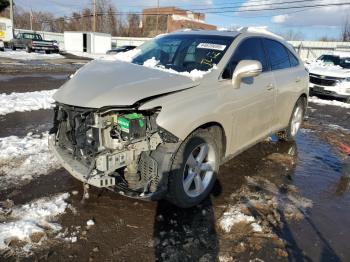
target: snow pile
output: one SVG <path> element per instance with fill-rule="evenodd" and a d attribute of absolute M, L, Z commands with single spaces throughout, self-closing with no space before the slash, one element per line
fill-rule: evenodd
<path fill-rule="evenodd" d="M 115 61 L 117 60 L 127 62 L 132 62 L 133 58 L 142 50 L 136 48 L 125 52 L 120 52 L 116 54 L 110 55 L 108 55 L 101 57 L 101 60 L 110 61 Z"/>
<path fill-rule="evenodd" d="M 327 100 L 321 99 L 317 97 L 309 97 L 309 102 L 314 103 L 321 105 L 329 105 L 336 106 L 344 108 L 350 108 L 350 103 L 347 103 L 335 100 Z"/>
<path fill-rule="evenodd" d="M 105 57 L 107 55 L 105 54 L 93 54 L 85 52 L 80 52 L 70 51 L 69 54 L 71 54 L 75 56 L 86 58 L 95 59 L 100 59 Z"/>
<path fill-rule="evenodd" d="M 16 136 L 12 136 L 3 138 L 0 138 L 0 184 L 3 186 L 7 184 L 16 184 L 24 180 L 29 180 L 40 175 L 47 174 L 51 171 L 60 168 L 60 166 L 54 155 L 48 150 L 48 134 L 47 132 L 40 135 L 33 135 L 30 133 L 22 139 Z"/>
<path fill-rule="evenodd" d="M 47 231 L 56 232 L 62 229 L 59 224 L 52 222 L 56 216 L 63 214 L 68 206 L 67 202 L 65 200 L 69 198 L 69 193 L 63 193 L 50 198 L 42 198 L 27 204 L 12 209 L 6 222 L 0 224 L 0 249 L 6 249 L 11 242 L 20 240 L 29 243 L 23 248 L 30 251 L 31 243 L 39 243 L 45 239 L 46 233 Z M 3 213 L 3 211 L 0 207 L 0 212 Z"/>
<path fill-rule="evenodd" d="M 87 226 L 91 226 L 95 225 L 95 222 L 91 219 L 87 221 L 86 224 Z"/>
<path fill-rule="evenodd" d="M 249 216 L 244 214 L 240 211 L 240 209 L 235 206 L 231 206 L 227 211 L 225 211 L 220 219 L 219 224 L 222 230 L 223 230 L 227 233 L 228 233 L 232 230 L 231 229 L 235 224 L 243 222 L 251 225 L 252 228 L 254 232 L 262 232 L 262 228 L 257 222 L 253 216 Z"/>
<path fill-rule="evenodd" d="M 341 66 L 328 63 L 323 62 L 325 61 L 319 60 L 314 60 L 316 61 L 312 61 L 305 65 L 309 70 L 313 70 L 311 69 L 316 68 L 320 69 L 321 68 L 329 70 L 343 70 L 343 68 Z"/>
<path fill-rule="evenodd" d="M 1 103 L 0 111 L 0 115 L 3 115 L 14 112 L 20 112 L 36 110 L 43 109 L 49 109 L 53 107 L 53 103 L 54 101 L 52 97 L 57 90 L 49 90 L 45 91 L 40 91 L 21 93 L 12 93 L 8 95 L 4 94 L 0 94 L 0 105 Z"/>
<path fill-rule="evenodd" d="M 170 73 L 175 74 L 182 75 L 190 78 L 194 81 L 203 78 L 203 76 L 211 72 L 213 69 L 217 69 L 216 65 L 213 66 L 213 68 L 207 71 L 203 71 L 195 69 L 190 72 L 179 72 L 172 69 L 168 69 L 160 65 L 158 65 L 159 61 L 156 60 L 154 56 L 153 58 L 146 60 L 143 65 L 144 66 L 155 69 Z"/>
<path fill-rule="evenodd" d="M 27 53 L 27 52 L 22 50 L 14 51 L 8 49 L 7 48 L 5 52 L 0 52 L 0 57 L 5 58 L 15 59 L 22 60 L 37 60 L 54 59 L 58 59 L 63 58 L 63 56 L 59 54 L 49 54 L 33 52 L 31 53 Z"/>
<path fill-rule="evenodd" d="M 350 134 L 350 130 L 338 125 L 334 124 L 329 124 L 327 125 L 330 129 L 342 131 L 343 132 L 347 134 Z"/>

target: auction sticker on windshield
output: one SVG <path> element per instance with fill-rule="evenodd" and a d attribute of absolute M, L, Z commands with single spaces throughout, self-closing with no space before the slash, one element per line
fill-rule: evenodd
<path fill-rule="evenodd" d="M 197 47 L 197 48 L 208 49 L 223 51 L 226 47 L 226 45 L 223 45 L 211 43 L 199 43 Z"/>

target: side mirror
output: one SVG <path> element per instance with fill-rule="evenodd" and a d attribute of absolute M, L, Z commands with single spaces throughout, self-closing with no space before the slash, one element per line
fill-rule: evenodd
<path fill-rule="evenodd" d="M 232 76 L 232 83 L 235 88 L 239 88 L 241 81 L 242 78 L 259 76 L 258 75 L 262 73 L 262 65 L 259 61 L 253 60 L 243 60 L 238 63 Z"/>

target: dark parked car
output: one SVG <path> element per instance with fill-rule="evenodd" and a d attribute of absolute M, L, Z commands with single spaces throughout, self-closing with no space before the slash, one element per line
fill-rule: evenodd
<path fill-rule="evenodd" d="M 114 49 L 112 49 L 106 52 L 106 54 L 116 54 L 120 52 L 125 52 L 136 48 L 136 46 L 130 45 L 126 45 L 124 46 L 118 47 Z"/>
<path fill-rule="evenodd" d="M 11 41 L 10 45 L 14 51 L 18 48 L 23 49 L 25 49 L 29 53 L 33 51 L 45 51 L 46 54 L 54 53 L 58 53 L 59 49 L 57 41 L 55 41 L 43 40 L 40 34 L 34 33 L 20 33 Z"/>

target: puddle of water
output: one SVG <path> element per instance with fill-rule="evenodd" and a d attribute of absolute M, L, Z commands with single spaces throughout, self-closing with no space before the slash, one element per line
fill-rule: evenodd
<path fill-rule="evenodd" d="M 346 261 L 350 256 L 348 245 L 350 230 L 350 201 L 349 178 L 346 174 L 350 164 L 337 152 L 335 148 L 326 143 L 315 134 L 311 133 L 306 134 L 302 133 L 298 137 L 297 143 L 298 147 L 298 163 L 295 170 L 293 178 L 293 182 L 297 187 L 302 195 L 312 200 L 314 205 L 306 219 L 291 226 L 297 245 L 303 252 L 316 261 Z"/>

